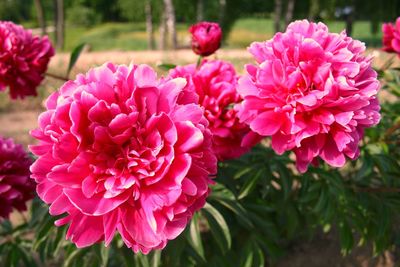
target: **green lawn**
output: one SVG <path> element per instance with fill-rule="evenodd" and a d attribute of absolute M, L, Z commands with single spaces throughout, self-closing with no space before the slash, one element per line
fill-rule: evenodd
<path fill-rule="evenodd" d="M 132 23 L 109 23 L 101 24 L 91 28 L 87 28 L 71 26 L 66 26 L 66 41 L 65 50 L 69 51 L 78 44 L 84 42 L 89 44 L 92 51 L 111 50 L 120 50 L 124 51 L 131 50 L 143 50 L 147 48 L 146 36 L 144 23 L 130 22 Z M 235 23 L 224 45 L 229 48 L 245 48 L 253 41 L 260 41 L 268 39 L 273 36 L 273 25 L 272 20 L 268 19 L 246 18 L 242 18 Z M 371 34 L 369 22 L 361 21 L 355 23 L 353 33 L 353 37 L 361 40 L 367 43 L 367 45 L 376 47 L 381 45 L 381 32 L 375 36 Z M 178 24 L 178 41 L 181 46 L 187 46 L 189 41 L 189 36 L 187 30 L 190 25 Z M 331 32 L 341 32 L 345 27 L 344 22 L 327 22 Z M 158 39 L 158 31 L 154 34 Z"/>

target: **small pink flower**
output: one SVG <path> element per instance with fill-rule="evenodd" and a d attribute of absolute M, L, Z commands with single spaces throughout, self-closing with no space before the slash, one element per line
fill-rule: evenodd
<path fill-rule="evenodd" d="M 246 65 L 247 74 L 240 79 L 238 90 L 244 100 L 237 108 L 240 120 L 249 124 L 251 129 L 263 136 L 272 136 L 272 148 L 280 154 L 290 150 L 295 151 L 297 168 L 302 172 L 306 171 L 309 164 L 319 157 L 332 166 L 339 167 L 345 165 L 345 156 L 355 160 L 359 154 L 358 144 L 362 137 L 364 129 L 377 124 L 380 119 L 380 108 L 376 95 L 380 85 L 376 73 L 371 66 L 371 58 L 363 56 L 365 49 L 364 44 L 347 36 L 344 31 L 340 34 L 330 33 L 323 23 L 312 23 L 305 20 L 291 23 L 285 33 L 277 33 L 270 41 L 253 43 L 249 48 L 259 65 Z"/>
<path fill-rule="evenodd" d="M 382 41 L 383 43 L 383 47 L 382 49 L 387 52 L 391 52 L 400 54 L 400 17 L 397 19 L 395 24 L 389 23 L 384 23 L 382 26 L 383 37 Z"/>
<path fill-rule="evenodd" d="M 218 23 L 208 22 L 199 22 L 199 23 L 192 25 L 189 30 L 192 35 L 192 44 L 191 42 L 192 49 L 197 55 L 208 56 L 212 54 L 220 48 L 222 36 L 222 31 Z"/>
<path fill-rule="evenodd" d="M 223 160 L 236 158 L 247 152 L 253 145 L 260 141 L 260 137 L 256 134 L 244 123 L 240 123 L 236 115 L 237 112 L 233 109 L 233 105 L 240 102 L 241 98 L 236 90 L 238 77 L 232 64 L 219 60 L 204 60 L 198 69 L 195 64 L 184 66 L 179 66 L 170 71 L 169 75 L 174 78 L 181 77 L 186 78 L 188 82 L 183 93 L 189 94 L 195 91 L 197 98 L 191 99 L 185 96 L 185 99 L 190 99 L 193 103 L 197 103 L 204 108 L 204 113 L 209 122 L 209 128 L 213 136 L 213 150 L 219 160 Z"/>
<path fill-rule="evenodd" d="M 185 79 L 177 79 L 162 81 L 156 80 L 156 73 L 147 65 L 119 66 L 110 63 L 91 70 L 85 75 L 78 75 L 76 80 L 65 83 L 60 90 L 49 97 L 46 104 L 47 110 L 39 116 L 39 129 L 30 132 L 40 143 L 29 148 L 39 159 L 31 166 L 32 176 L 38 183 L 37 190 L 39 197 L 50 205 L 50 214 L 55 215 L 66 214 L 64 218 L 56 221 L 56 225 L 70 224 L 66 236 L 80 248 L 103 240 L 108 246 L 117 230 L 120 234 L 125 244 L 136 252 L 140 251 L 144 253 L 165 247 L 167 241 L 176 238 L 183 230 L 195 211 L 201 208 L 205 203 L 212 177 L 216 172 L 216 160 L 211 147 L 211 134 L 207 128 L 208 123 L 200 107 L 194 104 L 177 104 L 177 99 L 186 83 Z"/>
<path fill-rule="evenodd" d="M 26 30 L 22 27 L 11 22 L 0 21 L 0 91 L 4 90 L 9 87 L 11 99 L 22 98 L 26 96 L 37 95 L 36 89 L 43 79 L 43 75 L 46 70 L 50 59 L 54 54 L 54 50 L 47 36 L 43 37 L 33 36 L 30 30 Z"/>
<path fill-rule="evenodd" d="M 14 143 L 12 139 L 6 139 L 0 136 L 0 218 L 8 218 L 13 209 L 14 208 L 20 211 L 26 210 L 26 202 L 34 197 L 34 193 L 35 183 L 29 178 L 30 174 L 29 168 L 32 163 L 32 161 L 21 145 Z"/>

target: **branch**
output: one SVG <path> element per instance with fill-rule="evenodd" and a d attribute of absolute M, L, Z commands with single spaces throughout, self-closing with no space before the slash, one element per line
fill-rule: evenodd
<path fill-rule="evenodd" d="M 46 72 L 48 73 L 45 73 L 46 76 L 56 79 L 64 81 L 68 81 L 69 79 L 66 77 L 65 77 L 58 75 L 50 73 Z"/>
<path fill-rule="evenodd" d="M 384 138 L 387 139 L 388 139 L 389 136 L 393 134 L 396 130 L 400 128 L 400 121 L 398 122 L 394 125 L 386 130 L 385 135 L 384 133 Z"/>
<path fill-rule="evenodd" d="M 352 189 L 356 192 L 376 193 L 398 193 L 400 192 L 400 188 L 386 187 L 380 187 L 372 188 L 364 187 L 352 186 Z"/>

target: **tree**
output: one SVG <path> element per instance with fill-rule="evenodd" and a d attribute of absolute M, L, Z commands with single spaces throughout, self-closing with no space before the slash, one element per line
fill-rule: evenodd
<path fill-rule="evenodd" d="M 281 29 L 281 23 L 282 5 L 282 0 L 275 0 L 274 20 L 274 28 L 275 32 L 279 32 Z"/>
<path fill-rule="evenodd" d="M 226 6 L 226 0 L 219 0 L 219 22 L 222 26 L 222 24 L 225 18 Z"/>
<path fill-rule="evenodd" d="M 294 9 L 295 5 L 295 0 L 288 0 L 286 12 L 285 18 L 285 22 L 286 28 L 292 20 L 293 18 Z"/>
<path fill-rule="evenodd" d="M 174 6 L 172 0 L 164 0 L 165 17 L 166 25 L 169 33 L 171 37 L 172 47 L 173 49 L 177 49 L 177 42 L 176 23 L 175 11 Z"/>
<path fill-rule="evenodd" d="M 64 1 L 62 0 L 55 0 L 55 30 L 56 48 L 60 50 L 62 50 L 64 46 L 64 36 L 65 28 L 64 7 Z"/>
<path fill-rule="evenodd" d="M 319 15 L 320 9 L 320 5 L 319 0 L 310 0 L 309 12 L 308 19 L 312 21 L 314 21 L 317 17 Z"/>
<path fill-rule="evenodd" d="M 164 9 L 161 15 L 159 29 L 159 33 L 160 37 L 159 42 L 159 49 L 161 50 L 165 50 L 166 48 L 167 27 L 166 24 L 166 13 L 165 9 Z"/>
<path fill-rule="evenodd" d="M 46 23 L 43 6 L 41 0 L 34 0 L 38 22 L 39 25 L 41 29 L 41 33 L 42 35 L 46 35 Z"/>
<path fill-rule="evenodd" d="M 154 50 L 154 39 L 153 26 L 152 11 L 151 0 L 146 0 L 145 5 L 146 26 L 147 38 L 148 43 L 148 47 L 150 50 Z"/>
<path fill-rule="evenodd" d="M 197 8 L 196 12 L 197 10 L 196 18 L 197 22 L 203 21 L 204 19 L 204 0 L 197 0 Z"/>

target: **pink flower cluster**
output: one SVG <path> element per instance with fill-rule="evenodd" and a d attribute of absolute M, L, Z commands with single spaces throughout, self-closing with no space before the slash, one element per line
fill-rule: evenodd
<path fill-rule="evenodd" d="M 239 122 L 236 112 L 233 108 L 234 104 L 238 103 L 242 100 L 237 91 L 237 83 L 238 77 L 232 64 L 221 60 L 204 60 L 198 68 L 193 64 L 183 66 L 179 66 L 170 71 L 169 75 L 174 78 L 179 77 L 187 78 L 188 83 L 183 91 L 190 93 L 195 92 L 196 98 L 191 100 L 195 103 L 197 103 L 204 108 L 204 113 L 209 122 L 209 128 L 213 136 L 213 150 L 219 160 L 233 159 L 239 157 L 246 152 L 260 140 L 259 136 L 252 131 L 246 124 Z"/>
<path fill-rule="evenodd" d="M 247 74 L 240 79 L 238 90 L 244 100 L 237 108 L 240 120 L 249 124 L 251 129 L 263 136 L 272 136 L 272 148 L 279 154 L 288 151 L 295 151 L 298 171 L 305 172 L 310 164 L 320 157 L 331 166 L 340 167 L 345 164 L 345 156 L 355 160 L 359 154 L 358 144 L 362 137 L 364 129 L 377 124 L 380 119 L 380 108 L 376 95 L 380 86 L 376 73 L 371 66 L 371 59 L 363 55 L 365 48 L 364 44 L 347 36 L 344 32 L 340 34 L 330 33 L 323 23 L 312 23 L 305 20 L 291 23 L 285 33 L 277 33 L 270 41 L 253 43 L 249 50 L 259 64 L 246 66 Z"/>
<path fill-rule="evenodd" d="M 395 24 L 391 23 L 384 23 L 382 26 L 383 40 L 382 38 L 383 47 L 382 49 L 387 52 L 391 52 L 396 53 L 400 55 L 400 17 L 396 20 Z"/>
<path fill-rule="evenodd" d="M 25 30 L 22 26 L 9 22 L 0 21 L 0 91 L 4 90 L 9 87 L 11 99 L 22 98 L 26 96 L 37 95 L 36 89 L 43 79 L 43 74 L 46 70 L 50 59 L 54 54 L 54 50 L 50 42 L 47 37 L 43 37 L 33 36 L 30 30 Z"/>
<path fill-rule="evenodd" d="M 272 148 L 279 154 L 294 150 L 298 170 L 305 173 L 310 163 L 317 163 L 318 156 L 332 166 L 341 167 L 347 158 L 355 159 L 359 153 L 358 144 L 362 137 L 364 129 L 378 123 L 380 118 L 378 101 L 376 97 L 379 86 L 376 73 L 371 67 L 371 59 L 363 55 L 365 48 L 363 43 L 341 34 L 330 33 L 324 24 L 298 21 L 289 25 L 286 32 L 276 34 L 270 41 L 253 43 L 249 49 L 259 64 L 246 66 L 246 74 L 239 79 L 231 63 L 218 60 L 202 61 L 200 65 L 179 66 L 172 70 L 166 78 L 158 80 L 153 69 L 145 65 L 120 66 L 109 63 L 94 69 L 64 84 L 59 91 L 51 95 L 46 102 L 46 111 L 39 116 L 39 128 L 30 132 L 40 143 L 29 148 L 39 159 L 31 166 L 32 178 L 36 179 L 38 196 L 49 204 L 51 215 L 66 215 L 57 221 L 57 225 L 70 224 L 66 236 L 80 248 L 103 240 L 107 246 L 118 231 L 125 244 L 136 252 L 147 253 L 153 249 L 160 249 L 181 233 L 195 212 L 204 206 L 218 161 L 239 157 L 260 140 L 261 136 L 272 136 Z M 213 25 L 200 24 L 191 30 L 199 45 L 195 47 L 200 55 L 208 55 L 219 48 L 220 35 Z"/>
<path fill-rule="evenodd" d="M 70 224 L 66 236 L 80 248 L 104 240 L 106 245 L 110 243 L 116 231 L 120 233 L 125 244 L 136 252 L 148 253 L 151 249 L 164 248 L 168 240 L 173 239 L 182 232 L 195 211 L 201 208 L 205 203 L 212 177 L 216 172 L 216 160 L 211 147 L 211 134 L 208 128 L 208 122 L 199 106 L 186 100 L 192 96 L 181 93 L 187 82 L 181 78 L 158 81 L 152 68 L 145 65 L 119 66 L 110 63 L 91 70 L 85 75 L 78 75 L 76 80 L 65 83 L 60 90 L 49 97 L 46 104 L 47 110 L 39 117 L 39 128 L 30 132 L 40 143 L 29 148 L 39 159 L 31 166 L 32 176 L 38 184 L 37 191 L 41 199 L 50 205 L 50 213 L 54 215 L 67 214 L 56 225 Z"/>
<path fill-rule="evenodd" d="M 23 145 L 15 144 L 13 140 L 0 137 L 0 218 L 8 218 L 13 209 L 14 208 L 20 211 L 26 210 L 26 202 L 33 198 L 34 194 L 35 185 L 34 181 L 29 178 L 30 174 L 29 168 L 32 162 L 32 160 L 22 147 Z"/>

